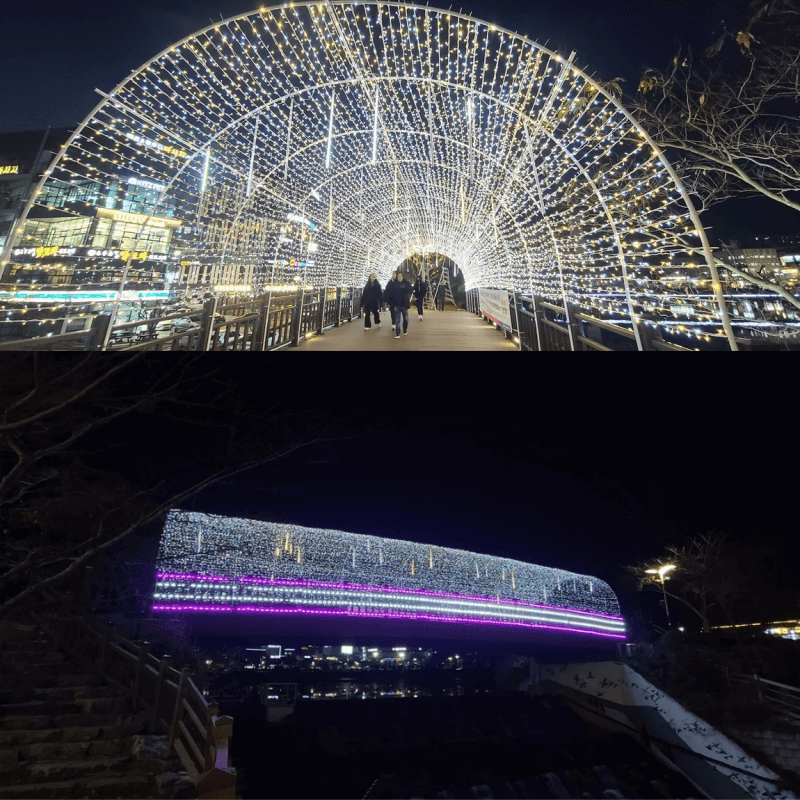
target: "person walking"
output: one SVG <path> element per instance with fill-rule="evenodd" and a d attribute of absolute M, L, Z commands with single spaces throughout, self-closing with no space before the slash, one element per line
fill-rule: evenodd
<path fill-rule="evenodd" d="M 408 325 L 409 319 L 408 314 L 413 287 L 409 282 L 405 280 L 403 273 L 398 271 L 397 275 L 397 279 L 391 288 L 392 295 L 390 299 L 393 307 L 393 321 L 395 328 L 395 338 L 400 339 L 401 319 L 402 319 L 403 334 L 408 335 Z"/>
<path fill-rule="evenodd" d="M 393 271 L 390 279 L 387 283 L 383 293 L 385 311 L 386 309 L 390 315 L 391 323 L 389 330 L 391 331 L 394 325 L 394 318 L 392 304 L 389 297 L 391 287 L 396 280 L 397 275 L 397 271 Z"/>
<path fill-rule="evenodd" d="M 422 280 L 421 276 L 418 276 L 414 284 L 413 291 L 419 319 L 423 320 L 423 303 L 424 299 L 427 294 L 428 287 L 426 283 Z"/>
<path fill-rule="evenodd" d="M 379 311 L 381 305 L 383 301 L 383 292 L 377 278 L 376 273 L 372 273 L 362 292 L 361 301 L 361 306 L 364 310 L 365 314 L 365 323 L 364 330 L 367 331 L 371 330 L 371 316 L 373 316 L 377 328 L 381 323 Z"/>
<path fill-rule="evenodd" d="M 440 280 L 436 290 L 435 299 L 435 305 L 436 309 L 442 311 L 444 310 L 446 290 L 443 280 Z"/>

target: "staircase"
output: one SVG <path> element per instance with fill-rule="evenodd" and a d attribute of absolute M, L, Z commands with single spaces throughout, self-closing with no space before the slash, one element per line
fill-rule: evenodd
<path fill-rule="evenodd" d="M 190 781 L 168 771 L 166 762 L 167 736 L 141 736 L 128 698 L 119 690 L 108 685 L 58 648 L 39 625 L 5 621 L 0 626 L 0 763 L 3 800 L 30 798 L 140 798 L 189 796 Z M 165 773 L 173 778 L 165 780 Z"/>

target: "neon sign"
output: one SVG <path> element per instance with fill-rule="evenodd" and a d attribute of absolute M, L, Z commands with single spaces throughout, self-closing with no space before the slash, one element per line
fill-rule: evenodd
<path fill-rule="evenodd" d="M 7 165 L 5 166 L 0 166 L 0 175 L 13 174 L 19 174 L 19 165 Z"/>
<path fill-rule="evenodd" d="M 144 180 L 137 178 L 128 178 L 126 182 L 130 185 L 140 186 L 147 189 L 158 191 L 162 191 L 165 189 L 165 185 L 160 183 Z"/>
<path fill-rule="evenodd" d="M 138 144 L 142 144 L 149 147 L 180 158 L 186 158 L 188 154 L 187 151 L 171 146 L 163 144 L 154 140 L 135 134 L 127 133 L 126 137 Z"/>
<path fill-rule="evenodd" d="M 98 217 L 114 219 L 114 221 L 127 223 L 142 224 L 152 227 L 166 228 L 167 227 L 179 227 L 183 222 L 177 219 L 151 216 L 118 210 L 103 208 L 97 208 L 96 212 Z"/>

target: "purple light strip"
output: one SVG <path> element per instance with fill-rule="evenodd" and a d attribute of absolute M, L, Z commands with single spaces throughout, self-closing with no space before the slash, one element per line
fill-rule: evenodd
<path fill-rule="evenodd" d="M 392 587 L 367 586 L 355 584 L 340 584 L 310 581 L 283 579 L 270 579 L 250 577 L 232 578 L 225 578 L 218 576 L 210 576 L 179 573 L 167 573 L 157 572 L 157 578 L 162 579 L 197 580 L 206 580 L 218 582 L 230 582 L 234 581 L 242 583 L 258 584 L 317 587 L 350 590 L 392 592 L 404 594 L 415 594 L 452 599 L 474 600 L 484 602 L 497 602 L 490 597 L 439 592 L 409 588 L 403 589 Z M 622 616 L 610 615 L 592 611 L 583 611 L 570 608 L 525 602 L 510 598 L 503 598 L 501 602 L 532 608 L 541 608 L 620 621 L 625 621 Z"/>
<path fill-rule="evenodd" d="M 468 618 L 444 617 L 430 615 L 389 612 L 354 612 L 343 609 L 339 610 L 318 610 L 292 607 L 274 608 L 247 606 L 234 607 L 186 605 L 168 605 L 152 605 L 152 611 L 174 611 L 212 613 L 228 612 L 282 614 L 294 614 L 328 616 L 361 617 L 384 619 L 398 618 L 419 621 L 450 622 L 476 624 L 500 625 L 536 629 L 542 629 L 597 636 L 614 639 L 627 639 L 626 635 L 609 633 L 534 623 L 512 622 L 501 620 L 491 620 Z"/>

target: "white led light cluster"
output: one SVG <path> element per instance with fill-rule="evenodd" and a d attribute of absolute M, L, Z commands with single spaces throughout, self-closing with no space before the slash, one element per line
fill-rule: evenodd
<path fill-rule="evenodd" d="M 347 614 L 542 627 L 624 638 L 624 624 L 615 595 L 606 583 L 593 577 L 477 553 L 394 539 L 174 510 L 168 514 L 161 541 L 153 610 L 334 612 Z"/>
<path fill-rule="evenodd" d="M 213 284 L 284 285 L 296 279 L 317 286 L 362 283 L 372 271 L 383 281 L 412 253 L 442 253 L 457 262 L 469 287 L 502 287 L 578 304 L 585 311 L 630 321 L 632 312 L 655 324 L 692 320 L 712 324 L 719 319 L 711 273 L 700 257 L 687 257 L 687 236 L 701 235 L 690 219 L 684 191 L 610 90 L 560 54 L 522 36 L 454 11 L 394 2 L 290 3 L 247 13 L 211 25 L 158 54 L 118 85 L 78 130 L 36 197 L 44 208 L 64 185 L 74 191 L 61 213 L 78 218 L 96 217 L 98 204 L 117 208 L 130 178 L 163 188 L 140 213 L 182 220 L 169 245 L 183 264 L 183 280 Z M 33 218 L 26 232 L 37 235 Z"/>

